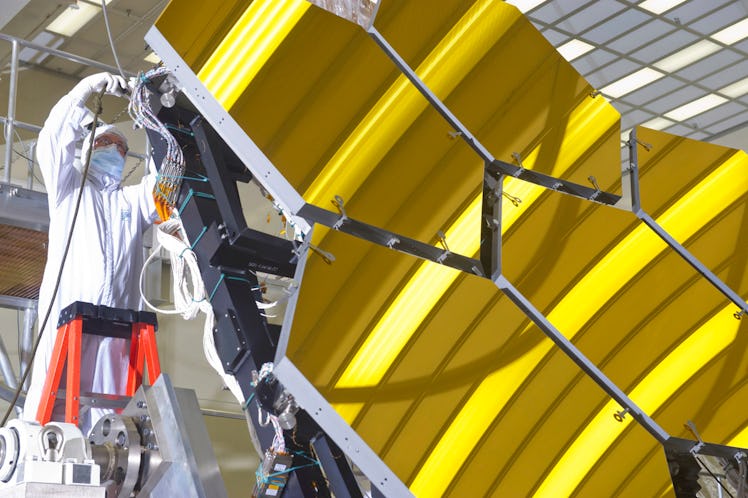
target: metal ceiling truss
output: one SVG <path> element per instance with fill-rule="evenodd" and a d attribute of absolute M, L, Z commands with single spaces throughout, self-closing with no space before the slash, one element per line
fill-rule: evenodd
<path fill-rule="evenodd" d="M 646 67 L 650 64 L 631 55 L 615 49 L 607 43 L 602 44 L 588 38 L 585 34 L 605 24 L 615 17 L 619 12 L 614 13 L 609 17 L 601 18 L 594 23 L 586 27 L 581 33 L 574 33 L 562 27 L 563 23 L 572 17 L 581 13 L 596 2 L 587 2 L 574 7 L 565 14 L 555 19 L 553 23 L 544 21 L 535 16 L 533 12 L 528 12 L 527 16 L 536 27 L 542 32 L 546 30 L 552 30 L 562 34 L 570 39 L 578 39 L 598 49 L 611 53 L 615 58 L 595 67 L 595 72 L 603 71 L 618 61 L 623 60 L 631 61 L 639 67 Z M 665 14 L 654 14 L 643 9 L 634 2 L 624 2 L 627 9 L 635 9 L 696 37 L 691 44 L 706 40 L 712 41 L 710 37 Z M 697 79 L 689 79 L 675 73 L 668 73 L 667 76 L 679 82 L 681 86 L 672 91 L 676 91 L 690 86 L 698 89 L 705 95 L 714 92 L 715 88 L 710 88 L 701 83 L 701 79 L 708 77 L 725 70 L 724 66 L 713 71 Z M 611 99 L 614 105 L 619 102 L 635 110 L 645 112 L 650 115 L 650 120 L 664 113 L 654 113 L 648 106 L 652 101 L 639 104 L 633 102 L 625 96 Z M 702 133 L 713 138 L 729 132 L 733 127 L 728 128 L 718 133 L 711 133 L 701 127 L 693 126 L 691 132 L 683 135 L 698 139 L 703 139 L 705 135 L 698 135 Z M 723 8 L 722 4 L 699 7 L 705 7 L 699 19 L 706 18 Z M 615 36 L 612 40 L 616 40 L 629 35 L 638 29 L 643 25 L 634 25 Z M 742 113 L 738 112 L 709 124 L 707 129 L 732 119 Z M 739 54 L 744 58 L 748 58 L 748 53 L 733 44 L 729 49 Z M 743 108 L 743 114 L 748 108 L 746 104 L 737 99 L 732 100 Z M 668 32 L 650 41 L 654 42 L 673 34 Z M 622 125 L 624 130 L 638 123 L 629 123 Z M 674 125 L 690 126 L 685 123 L 674 122 Z M 581 59 L 571 63 L 576 67 Z"/>
<path fill-rule="evenodd" d="M 215 101 L 181 57 L 154 27 L 145 39 L 171 68 L 192 103 L 211 125 L 222 130 L 221 137 L 288 214 L 299 217 L 296 224 L 302 228 L 319 224 L 385 247 L 489 279 L 588 376 L 623 408 L 614 415 L 619 421 L 628 413 L 661 445 L 665 445 L 672 437 L 634 402 L 569 340 L 501 273 L 501 205 L 503 180 L 510 176 L 541 186 L 547 190 L 632 212 L 715 287 L 738 307 L 740 316 L 748 311 L 748 303 L 710 271 L 640 208 L 635 132 L 629 141 L 630 161 L 622 170 L 623 196 L 600 190 L 594 178 L 590 178 L 593 188 L 525 169 L 519 157 L 517 166 L 497 160 L 474 136 L 416 74 L 378 31 L 372 26 L 365 31 L 464 141 L 484 161 L 483 204 L 480 230 L 482 241 L 479 258 L 451 253 L 445 241 L 443 249 L 359 221 L 345 211 L 344 200 L 338 197 L 332 201 L 340 212 L 329 211 L 307 203 L 224 108 Z M 388 496 L 411 495 L 406 486 L 367 445 L 285 355 L 298 291 L 289 302 L 275 356 L 275 373 L 304 409 L 366 475 L 378 490 Z M 304 258 L 300 256 L 294 277 L 300 285 L 303 280 Z M 687 449 L 692 452 L 697 443 L 692 441 Z M 209 289 L 216 282 L 206 280 Z"/>

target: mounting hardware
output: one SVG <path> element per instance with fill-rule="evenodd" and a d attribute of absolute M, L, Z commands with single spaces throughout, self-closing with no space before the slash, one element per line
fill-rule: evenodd
<path fill-rule="evenodd" d="M 484 214 L 483 219 L 485 222 L 487 227 L 491 229 L 499 228 L 501 225 L 500 220 L 497 218 L 492 217 Z"/>
<path fill-rule="evenodd" d="M 330 264 L 335 261 L 335 257 L 332 253 L 325 251 L 314 245 L 310 243 L 309 248 L 314 252 L 321 256 L 325 263 Z"/>
<path fill-rule="evenodd" d="M 588 179 L 594 187 L 595 188 L 595 192 L 589 197 L 589 200 L 593 201 L 598 197 L 601 192 L 601 190 L 597 182 L 596 178 L 592 175 L 591 174 L 588 178 Z"/>
<path fill-rule="evenodd" d="M 344 202 L 342 197 L 336 194 L 334 198 L 331 202 L 336 206 L 339 211 L 341 216 L 332 227 L 335 230 L 339 230 L 343 224 L 348 218 L 344 206 Z"/>
<path fill-rule="evenodd" d="M 441 264 L 451 253 L 447 244 L 446 237 L 443 231 L 439 230 L 437 233 L 440 242 L 444 248 L 444 252 L 437 258 L 436 262 Z"/>
<path fill-rule="evenodd" d="M 698 444 L 694 445 L 690 450 L 691 453 L 695 455 L 699 452 L 704 445 L 705 444 L 698 431 L 694 423 L 689 419 L 684 426 L 686 428 L 691 432 L 698 441 Z"/>
<path fill-rule="evenodd" d="M 395 244 L 399 244 L 400 243 L 400 239 L 394 236 L 392 236 L 387 240 L 386 245 L 388 248 L 392 249 Z"/>
<path fill-rule="evenodd" d="M 515 172 L 513 176 L 515 177 L 519 177 L 520 176 L 524 173 L 525 169 L 522 163 L 521 155 L 516 152 L 514 152 L 511 154 L 514 159 L 519 167 L 519 169 Z"/>
<path fill-rule="evenodd" d="M 522 201 L 522 199 L 518 197 L 512 195 L 506 192 L 502 192 L 502 195 L 508 199 L 515 207 L 519 207 L 519 205 Z"/>
<path fill-rule="evenodd" d="M 653 145 L 642 141 L 638 139 L 636 139 L 636 143 L 637 143 L 643 147 L 644 147 L 646 151 L 650 152 L 653 146 Z"/>
<path fill-rule="evenodd" d="M 616 412 L 615 412 L 613 416 L 615 420 L 619 422 L 623 422 L 625 418 L 626 415 L 630 412 L 630 408 L 625 408 L 621 410 Z"/>
<path fill-rule="evenodd" d="M 741 320 L 742 316 L 746 313 L 746 310 L 741 310 L 743 309 L 739 310 L 734 313 L 733 314 L 734 318 L 738 320 Z"/>
<path fill-rule="evenodd" d="M 453 140 L 463 135 L 461 131 L 450 131 L 446 134 L 448 134 L 449 138 Z"/>

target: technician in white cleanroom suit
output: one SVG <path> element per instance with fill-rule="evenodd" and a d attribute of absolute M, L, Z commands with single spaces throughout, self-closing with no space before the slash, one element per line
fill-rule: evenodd
<path fill-rule="evenodd" d="M 48 194 L 50 220 L 48 254 L 39 299 L 39 316 L 43 318 L 48 306 L 51 310 L 33 365 L 30 385 L 24 407 L 24 419 L 35 420 L 57 332 L 56 327 L 61 309 L 76 301 L 136 310 L 140 309 L 139 276 L 143 263 L 142 234 L 157 217 L 152 194 L 155 181 L 155 175 L 146 176 L 139 185 L 120 187 L 127 146 L 126 138 L 113 126 L 105 125 L 97 127 L 87 180 L 84 187 L 79 212 L 57 295 L 52 296 L 81 184 L 82 165 L 75 160 L 76 142 L 85 136 L 81 160 L 85 162 L 90 132 L 81 125 L 87 114 L 84 104 L 90 95 L 105 89 L 106 93 L 121 96 L 126 84 L 123 78 L 102 73 L 86 77 L 53 107 L 39 135 L 36 150 L 39 165 Z M 80 392 L 125 394 L 129 348 L 127 340 L 83 335 Z M 86 432 L 107 410 L 92 409 L 89 416 L 81 415 L 80 426 Z M 53 419 L 64 420 L 64 404 L 58 400 Z M 60 385 L 64 389 L 65 376 Z"/>

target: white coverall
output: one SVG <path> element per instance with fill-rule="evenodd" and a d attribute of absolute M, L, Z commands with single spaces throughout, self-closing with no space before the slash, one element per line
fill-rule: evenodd
<path fill-rule="evenodd" d="M 152 192 L 156 176 L 148 175 L 140 184 L 119 188 L 119 178 L 94 178 L 84 186 L 80 208 L 57 296 L 52 296 L 80 188 L 81 174 L 74 166 L 76 143 L 86 132 L 81 123 L 86 114 L 82 101 L 70 93 L 60 100 L 52 109 L 38 138 L 37 157 L 47 191 L 50 217 L 48 255 L 39 297 L 39 316 L 43 317 L 49 306 L 51 310 L 33 365 L 30 385 L 24 407 L 24 420 L 35 420 L 57 332 L 57 323 L 61 310 L 77 300 L 105 306 L 139 310 L 141 303 L 138 281 L 143 262 L 142 234 L 156 218 Z M 128 341 L 83 334 L 80 392 L 125 394 L 129 349 Z M 85 435 L 92 425 L 110 410 L 91 409 L 88 415 L 81 416 L 80 426 Z M 64 406 L 60 414 L 59 409 L 52 419 L 64 420 Z M 91 167 L 89 177 L 97 174 Z M 60 387 L 64 388 L 65 376 Z"/>

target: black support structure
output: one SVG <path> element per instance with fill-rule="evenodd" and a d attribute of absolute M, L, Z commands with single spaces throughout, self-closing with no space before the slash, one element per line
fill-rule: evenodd
<path fill-rule="evenodd" d="M 176 207 L 195 255 L 216 320 L 213 332 L 217 351 L 225 370 L 236 378 L 246 400 L 252 400 L 246 408 L 263 452 L 272 446 L 274 434 L 272 426 L 262 426 L 259 419 L 252 373 L 274 359 L 281 327 L 268 323 L 256 303 L 262 299 L 256 272 L 285 277 L 293 277 L 297 264 L 298 243 L 263 233 L 248 227 L 241 206 L 237 183 L 252 180 L 250 172 L 215 131 L 185 99 L 180 98 L 175 107 L 159 109 L 158 118 L 170 131 L 181 147 L 185 161 L 185 171 Z M 325 458 L 335 450 L 314 420 L 301 410 L 297 415 L 297 427 L 284 432 L 287 448 L 294 453 L 293 468 L 282 494 L 284 498 L 330 497 L 333 486 L 335 496 L 357 498 L 362 496 L 347 460 Z M 154 162 L 160 166 L 165 154 L 165 142 L 159 134 L 148 131 Z M 314 458 L 313 440 L 319 446 L 320 458 Z"/>

